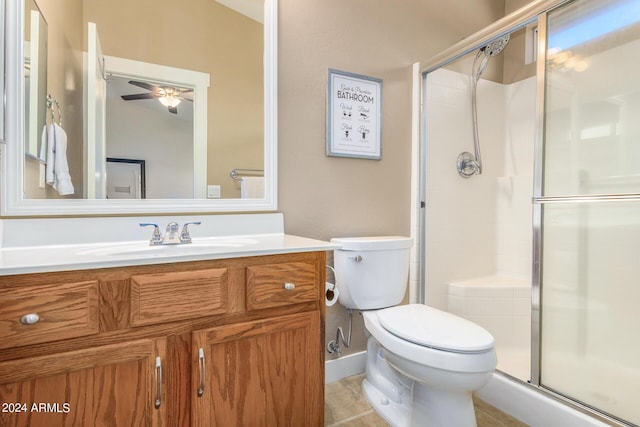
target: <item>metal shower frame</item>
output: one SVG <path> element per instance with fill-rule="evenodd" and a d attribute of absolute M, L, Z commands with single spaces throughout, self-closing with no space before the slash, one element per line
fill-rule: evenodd
<path fill-rule="evenodd" d="M 536 130 L 534 152 L 533 232 L 533 256 L 531 334 L 531 382 L 527 383 L 506 373 L 503 374 L 571 407 L 598 419 L 614 425 L 627 425 L 591 408 L 544 387 L 540 380 L 541 344 L 541 304 L 542 218 L 543 204 L 569 201 L 576 202 L 627 199 L 625 195 L 574 197 L 543 197 L 543 158 L 544 116 L 546 61 L 547 14 L 554 9 L 579 0 L 535 0 L 483 29 L 453 45 L 432 58 L 430 62 L 419 69 L 422 80 L 421 95 L 421 106 L 426 98 L 426 80 L 427 74 L 459 59 L 489 44 L 494 40 L 532 24 L 537 25 L 538 31 L 536 67 Z M 426 252 L 424 231 L 426 226 L 425 201 L 426 173 L 426 116 L 421 108 L 420 129 L 420 145 L 418 203 L 421 208 L 418 219 L 418 256 L 423 257 Z M 426 280 L 425 263 L 421 261 L 418 265 L 419 285 L 418 298 L 421 303 L 425 303 L 425 284 Z"/>

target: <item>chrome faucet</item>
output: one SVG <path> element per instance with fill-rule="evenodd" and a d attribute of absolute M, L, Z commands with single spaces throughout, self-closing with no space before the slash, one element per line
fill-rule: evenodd
<path fill-rule="evenodd" d="M 149 243 L 151 246 L 162 245 L 170 245 L 191 243 L 191 238 L 189 232 L 188 226 L 192 224 L 197 225 L 201 224 L 200 220 L 199 221 L 185 223 L 180 234 L 178 232 L 179 226 L 177 222 L 171 222 L 167 224 L 165 235 L 164 238 L 160 231 L 158 224 L 152 223 L 140 223 L 139 226 L 150 226 L 154 227 L 153 233 Z"/>

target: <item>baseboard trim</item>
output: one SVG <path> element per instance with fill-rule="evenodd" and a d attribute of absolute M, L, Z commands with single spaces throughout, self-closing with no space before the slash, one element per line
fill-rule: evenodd
<path fill-rule="evenodd" d="M 329 360 L 325 362 L 325 384 L 331 383 L 353 375 L 364 373 L 366 364 L 366 351 L 351 354 L 335 359 Z"/>

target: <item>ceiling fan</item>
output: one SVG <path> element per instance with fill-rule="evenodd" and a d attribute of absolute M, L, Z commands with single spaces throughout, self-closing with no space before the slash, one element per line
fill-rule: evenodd
<path fill-rule="evenodd" d="M 139 81 L 131 80 L 128 82 L 131 84 L 151 91 L 150 93 L 146 93 L 126 95 L 120 97 L 126 101 L 146 99 L 158 99 L 163 105 L 167 107 L 169 112 L 177 115 L 177 107 L 183 99 L 192 102 L 194 101 L 191 99 L 183 96 L 184 94 L 193 93 L 193 89 L 184 89 L 168 86 L 161 86 Z"/>

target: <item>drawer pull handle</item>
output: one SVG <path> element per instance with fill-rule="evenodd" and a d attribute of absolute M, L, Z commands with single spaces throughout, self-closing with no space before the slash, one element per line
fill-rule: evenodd
<path fill-rule="evenodd" d="M 37 323 L 40 319 L 39 315 L 36 313 L 29 313 L 31 314 L 26 314 L 21 317 L 20 319 L 20 323 L 24 325 L 32 325 Z"/>
<path fill-rule="evenodd" d="M 294 290 L 296 286 L 295 285 L 294 283 L 286 282 L 284 284 L 284 288 L 286 291 L 290 291 Z"/>
<path fill-rule="evenodd" d="M 155 368 L 155 384 L 156 392 L 155 403 L 155 409 L 159 409 L 161 405 L 162 387 L 162 366 L 160 357 L 156 357 Z"/>
<path fill-rule="evenodd" d="M 198 353 L 199 380 L 198 395 L 200 398 L 204 394 L 205 374 L 205 361 L 204 352 L 203 348 L 199 348 Z"/>

